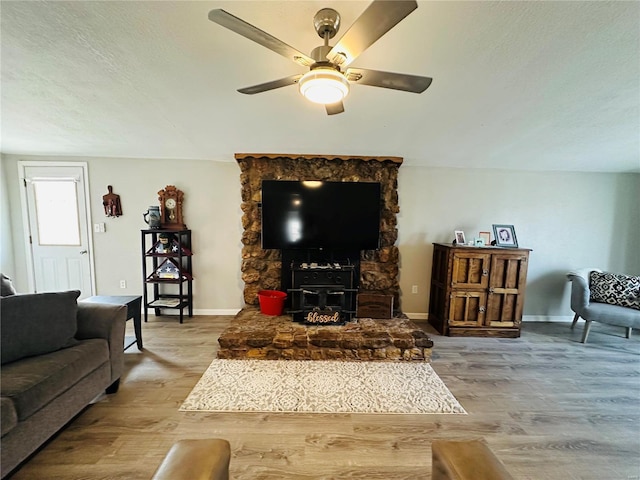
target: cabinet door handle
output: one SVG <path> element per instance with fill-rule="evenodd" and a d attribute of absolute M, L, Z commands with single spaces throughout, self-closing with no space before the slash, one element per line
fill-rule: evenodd
<path fill-rule="evenodd" d="M 484 269 L 482 272 L 483 277 L 484 276 L 488 276 L 488 272 L 489 274 L 488 270 Z"/>
<path fill-rule="evenodd" d="M 492 287 L 490 288 L 488 289 L 490 290 L 488 290 L 490 294 L 494 293 L 494 288 Z"/>
<path fill-rule="evenodd" d="M 484 306 L 480 306 L 479 308 L 479 312 L 483 313 L 486 312 L 486 308 Z"/>

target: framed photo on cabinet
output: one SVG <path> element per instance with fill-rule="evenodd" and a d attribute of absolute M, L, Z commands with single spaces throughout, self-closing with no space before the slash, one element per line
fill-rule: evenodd
<path fill-rule="evenodd" d="M 465 245 L 466 243 L 466 241 L 464 231 L 462 231 L 456 230 L 455 232 L 454 230 L 456 244 L 461 245 Z"/>
<path fill-rule="evenodd" d="M 486 231 L 483 231 L 479 232 L 479 238 L 482 238 L 484 241 L 484 245 L 488 246 L 489 245 L 491 244 L 491 236 L 490 232 Z"/>
<path fill-rule="evenodd" d="M 517 238 L 515 232 L 514 225 L 494 224 L 492 225 L 496 244 L 496 246 L 505 247 L 517 248 L 518 246 Z"/>

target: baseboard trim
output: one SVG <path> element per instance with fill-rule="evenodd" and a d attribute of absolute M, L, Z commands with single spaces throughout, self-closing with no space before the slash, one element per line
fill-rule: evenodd
<path fill-rule="evenodd" d="M 193 316 L 210 316 L 235 315 L 242 309 L 236 308 L 238 309 L 193 309 Z M 179 316 L 179 311 L 174 309 L 162 309 L 162 316 Z M 149 310 L 149 314 L 153 316 L 153 309 L 152 306 Z M 182 312 L 186 317 L 187 311 L 186 309 Z"/>
<path fill-rule="evenodd" d="M 571 322 L 573 319 L 573 315 L 560 316 L 544 315 L 523 315 L 522 322 Z M 412 312 L 404 312 L 410 320 L 424 321 L 428 321 L 428 313 Z"/>
<path fill-rule="evenodd" d="M 202 309 L 194 310 L 194 315 L 235 315 L 241 311 L 240 307 L 235 309 Z"/>
<path fill-rule="evenodd" d="M 544 315 L 523 315 L 522 322 L 571 322 L 573 319 L 573 315 L 556 316 Z"/>
<path fill-rule="evenodd" d="M 525 322 L 571 322 L 573 319 L 573 315 L 556 316 L 546 315 L 524 315 L 522 321 Z M 194 316 L 235 315 L 242 310 L 238 308 L 234 309 L 197 309 L 193 311 Z M 428 321 L 428 313 L 414 312 L 403 312 L 409 319 L 417 321 Z M 171 310 L 167 309 L 163 311 L 163 316 L 178 316 L 179 312 L 176 310 Z"/>

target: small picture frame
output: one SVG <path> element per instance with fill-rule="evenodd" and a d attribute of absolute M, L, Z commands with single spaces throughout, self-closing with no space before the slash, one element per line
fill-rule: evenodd
<path fill-rule="evenodd" d="M 484 240 L 484 245 L 486 246 L 491 244 L 491 236 L 490 232 L 486 231 L 481 231 L 478 236 Z"/>
<path fill-rule="evenodd" d="M 474 246 L 477 247 L 483 247 L 485 246 L 485 242 L 484 238 L 480 237 L 476 237 L 474 240 Z"/>
<path fill-rule="evenodd" d="M 517 236 L 516 238 L 515 230 L 513 225 L 497 224 L 492 225 L 496 244 L 496 246 L 503 247 L 509 247 L 514 248 L 518 247 Z"/>
<path fill-rule="evenodd" d="M 459 230 L 455 230 L 454 233 L 455 237 L 455 241 L 457 245 L 465 245 L 466 241 L 464 231 Z"/>

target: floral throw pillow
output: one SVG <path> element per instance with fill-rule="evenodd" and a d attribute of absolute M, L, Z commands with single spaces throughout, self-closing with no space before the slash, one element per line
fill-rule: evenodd
<path fill-rule="evenodd" d="M 594 302 L 606 303 L 640 310 L 640 276 L 633 276 L 603 272 L 592 271 L 590 274 L 590 300 Z"/>

